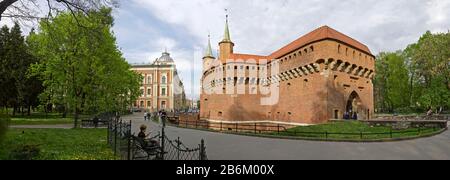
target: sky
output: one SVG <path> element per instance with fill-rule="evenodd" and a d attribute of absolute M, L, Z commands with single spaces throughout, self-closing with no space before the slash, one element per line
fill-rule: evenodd
<path fill-rule="evenodd" d="M 323 25 L 327 25 L 367 45 L 375 55 L 383 51 L 393 51 L 404 49 L 407 45 L 415 42 L 428 30 L 435 32 L 447 32 L 450 28 L 450 0 L 302 0 L 121 0 L 119 9 L 114 10 L 115 24 L 113 30 L 117 38 L 117 43 L 129 63 L 152 63 L 166 48 L 174 59 L 184 84 L 188 97 L 198 98 L 200 90 L 201 60 L 210 33 L 215 56 L 217 54 L 218 42 L 223 38 L 225 17 L 225 9 L 228 9 L 231 38 L 235 45 L 234 52 L 252 54 L 267 55 L 307 33 Z"/>

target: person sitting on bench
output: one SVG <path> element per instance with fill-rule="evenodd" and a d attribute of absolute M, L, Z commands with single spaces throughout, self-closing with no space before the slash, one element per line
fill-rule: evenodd
<path fill-rule="evenodd" d="M 145 145 L 145 146 L 154 147 L 159 145 L 159 142 L 155 140 L 149 139 L 146 138 L 152 133 L 145 134 L 147 127 L 146 125 L 142 125 L 141 124 L 140 131 L 138 134 L 138 138 L 139 138 L 144 141 Z"/>

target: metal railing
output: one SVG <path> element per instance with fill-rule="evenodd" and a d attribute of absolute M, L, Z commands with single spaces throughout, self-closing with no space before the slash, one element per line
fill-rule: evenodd
<path fill-rule="evenodd" d="M 165 130 L 164 125 L 159 134 L 148 139 L 142 139 L 135 136 L 132 132 L 132 121 L 128 121 L 126 122 L 119 118 L 116 118 L 108 123 L 108 132 L 107 136 L 109 145 L 114 151 L 115 157 L 119 157 L 124 160 L 207 160 L 206 147 L 203 138 L 197 148 L 189 148 L 181 142 L 179 136 L 176 140 L 172 140 L 165 135 Z M 149 145 L 151 141 L 156 143 L 155 144 Z"/>
<path fill-rule="evenodd" d="M 262 134 L 269 135 L 288 136 L 312 138 L 316 138 L 328 140 L 331 139 L 342 139 L 342 135 L 346 137 L 343 139 L 358 139 L 363 140 L 375 136 L 384 136 L 381 138 L 388 138 L 392 139 L 396 137 L 400 134 L 409 134 L 409 136 L 419 136 L 427 134 L 436 132 L 440 130 L 446 129 L 446 127 L 435 126 L 431 127 L 420 127 L 420 126 L 413 130 L 395 130 L 392 128 L 386 132 L 349 132 L 347 133 L 326 131 L 318 132 L 313 132 L 303 131 L 292 129 L 286 128 L 285 125 L 278 124 L 272 125 L 267 125 L 255 123 L 251 124 L 235 123 L 214 122 L 206 121 L 180 121 L 178 118 L 176 122 L 172 121 L 172 125 L 183 128 L 191 128 L 198 129 L 213 130 L 221 132 L 242 133 L 242 132 L 247 133 Z"/>
<path fill-rule="evenodd" d="M 277 132 L 278 133 L 282 132 L 287 131 L 287 129 L 285 125 L 277 124 L 271 125 L 267 125 L 259 123 L 246 123 L 220 122 L 198 121 L 180 121 L 179 119 L 175 121 L 172 121 L 172 125 L 175 125 L 179 127 L 189 128 L 202 129 L 207 129 L 220 131 L 241 132 L 251 132 L 256 134 Z"/>

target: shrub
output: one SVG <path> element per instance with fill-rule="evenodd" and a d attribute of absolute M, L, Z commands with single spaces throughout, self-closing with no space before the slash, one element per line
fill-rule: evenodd
<path fill-rule="evenodd" d="M 7 115 L 1 114 L 0 112 L 0 141 L 1 143 L 5 135 L 8 128 L 9 123 L 10 119 L 11 118 Z"/>
<path fill-rule="evenodd" d="M 14 160 L 31 160 L 39 155 L 40 151 L 40 147 L 37 145 L 23 145 L 19 146 L 11 152 L 10 156 L 11 156 L 10 158 Z"/>

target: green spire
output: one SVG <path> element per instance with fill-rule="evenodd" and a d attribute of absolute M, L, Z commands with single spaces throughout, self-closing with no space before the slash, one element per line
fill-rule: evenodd
<path fill-rule="evenodd" d="M 226 22 L 225 27 L 224 40 L 223 38 L 222 42 L 231 42 L 230 34 L 229 30 L 228 21 L 228 15 L 226 15 Z"/>
<path fill-rule="evenodd" d="M 203 57 L 208 58 L 214 58 L 212 51 L 210 40 L 210 35 L 208 35 L 208 44 L 205 54 L 205 56 Z"/>

